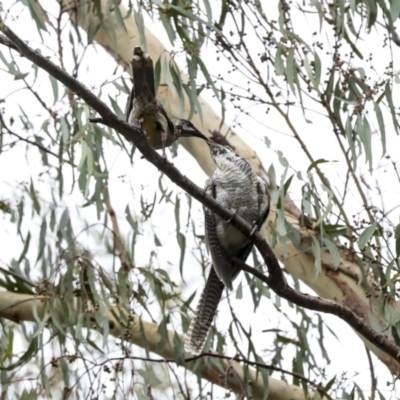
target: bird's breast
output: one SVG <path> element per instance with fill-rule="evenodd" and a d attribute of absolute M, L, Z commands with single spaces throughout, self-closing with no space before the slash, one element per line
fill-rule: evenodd
<path fill-rule="evenodd" d="M 226 208 L 236 212 L 236 214 L 250 223 L 258 219 L 259 206 L 258 201 L 258 195 L 257 188 L 253 180 L 240 177 L 234 174 L 224 174 L 221 179 L 217 178 L 215 192 L 217 201 Z M 238 249 L 246 245 L 250 240 L 228 222 L 216 216 L 216 233 L 219 241 L 222 246 L 228 253 L 233 255 L 237 253 Z"/>

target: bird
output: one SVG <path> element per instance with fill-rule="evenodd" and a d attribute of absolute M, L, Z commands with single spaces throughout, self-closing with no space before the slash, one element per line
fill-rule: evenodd
<path fill-rule="evenodd" d="M 149 54 L 144 52 L 141 46 L 135 46 L 131 63 L 133 79 L 133 86 L 127 101 L 125 112 L 125 118 L 127 122 L 141 129 L 145 132 L 150 143 L 156 150 L 162 149 L 162 155 L 166 158 L 165 148 L 170 146 L 180 137 L 197 137 L 207 141 L 209 139 L 196 129 L 190 129 L 188 132 L 184 129 L 177 129 L 165 110 L 160 101 L 156 98 L 155 91 L 155 85 L 153 61 Z M 190 121 L 184 120 L 178 120 L 177 125 L 181 127 L 189 126 L 193 126 Z"/>
<path fill-rule="evenodd" d="M 251 252 L 253 244 L 248 237 L 243 234 L 227 221 L 216 215 L 206 207 L 204 207 L 205 223 L 205 239 L 212 261 L 212 266 L 207 279 L 206 285 L 202 293 L 193 318 L 185 337 L 185 350 L 195 355 L 200 354 L 203 349 L 207 335 L 225 287 L 229 290 L 233 290 L 233 282 L 241 270 L 233 261 L 234 257 L 245 262 Z M 205 193 L 211 196 L 227 209 L 233 210 L 235 214 L 241 217 L 254 226 L 254 232 L 259 230 L 268 216 L 270 205 L 270 199 L 269 190 L 266 182 L 255 174 L 247 160 L 236 155 L 232 149 L 209 141 L 210 153 L 216 165 L 216 169 L 212 176 L 205 183 Z"/>

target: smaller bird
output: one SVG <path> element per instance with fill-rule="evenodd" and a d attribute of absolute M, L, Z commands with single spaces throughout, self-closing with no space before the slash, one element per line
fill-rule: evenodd
<path fill-rule="evenodd" d="M 198 354 L 202 351 L 208 331 L 212 322 L 225 287 L 232 291 L 234 281 L 241 269 L 232 260 L 233 256 L 245 262 L 251 252 L 253 245 L 249 239 L 227 221 L 221 218 L 204 206 L 206 244 L 211 256 L 213 264 L 196 310 L 185 338 L 185 348 L 193 354 Z M 254 224 L 255 230 L 259 230 L 268 216 L 270 204 L 269 191 L 266 182 L 254 173 L 248 161 L 238 156 L 231 149 L 209 141 L 210 152 L 217 168 L 213 175 L 206 181 L 205 192 L 210 195 L 226 208 L 234 210 L 236 215 L 240 216 L 248 222 Z"/>
<path fill-rule="evenodd" d="M 156 97 L 155 92 L 154 67 L 153 62 L 149 54 L 145 53 L 140 46 L 135 46 L 133 53 L 133 57 L 131 62 L 133 79 L 134 84 L 127 102 L 125 113 L 127 122 L 143 130 L 146 134 L 151 145 L 157 150 L 162 149 L 162 155 L 166 158 L 165 148 L 168 147 L 180 137 L 197 137 L 205 140 L 209 140 L 206 136 L 202 134 L 195 128 L 187 132 L 183 129 L 175 129 L 175 127 L 161 103 Z M 191 124 L 188 120 L 177 120 L 182 121 L 179 126 L 184 127 L 186 123 Z"/>

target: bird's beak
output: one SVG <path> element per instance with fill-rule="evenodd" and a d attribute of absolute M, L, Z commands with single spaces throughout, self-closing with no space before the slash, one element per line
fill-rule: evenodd
<path fill-rule="evenodd" d="M 175 127 L 177 128 L 180 137 L 196 137 L 206 141 L 208 144 L 209 140 L 204 134 L 203 134 L 189 121 L 181 119 L 180 119 L 175 122 Z"/>

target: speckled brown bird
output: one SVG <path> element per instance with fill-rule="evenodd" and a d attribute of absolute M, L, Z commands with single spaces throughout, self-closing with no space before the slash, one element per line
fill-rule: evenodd
<path fill-rule="evenodd" d="M 127 122 L 141 129 L 145 132 L 150 143 L 154 148 L 158 150 L 162 149 L 162 153 L 165 158 L 165 148 L 168 147 L 180 137 L 197 137 L 204 140 L 208 140 L 206 136 L 202 134 L 196 129 L 188 131 L 177 130 L 161 103 L 156 97 L 155 92 L 155 86 L 153 62 L 149 54 L 145 53 L 140 46 L 135 46 L 133 53 L 133 57 L 131 62 L 133 79 L 134 84 L 127 102 L 125 113 Z"/>

